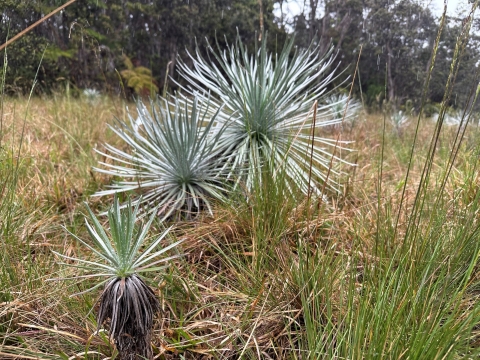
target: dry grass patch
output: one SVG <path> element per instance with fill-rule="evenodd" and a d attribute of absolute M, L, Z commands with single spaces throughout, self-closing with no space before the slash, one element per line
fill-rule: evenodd
<path fill-rule="evenodd" d="M 422 325 L 438 316 L 425 333 L 438 334 L 440 340 L 448 339 L 448 331 L 465 339 L 467 332 L 458 324 L 473 322 L 478 316 L 478 270 L 468 255 L 477 251 L 458 228 L 467 218 L 471 219 L 471 236 L 475 236 L 478 217 L 470 215 L 478 202 L 477 190 L 480 177 L 476 161 L 478 132 L 473 126 L 468 132 L 437 209 L 427 206 L 422 216 L 426 218 L 438 210 L 444 211 L 445 223 L 429 223 L 420 229 L 425 235 L 417 252 L 433 257 L 435 271 L 421 267 L 399 252 L 403 244 L 413 246 L 405 236 L 434 124 L 427 119 L 422 119 L 413 161 L 403 199 L 403 208 L 399 210 L 414 130 L 413 121 L 399 136 L 387 125 L 383 135 L 383 115 L 365 115 L 345 137 L 353 138 L 356 151 L 347 158 L 358 165 L 349 170 L 341 196 L 329 199 L 328 203 L 299 196 L 290 199 L 268 189 L 260 189 L 246 201 L 236 194 L 228 205 L 216 204 L 213 217 L 200 215 L 196 220 L 176 224 L 176 238 L 185 238 L 181 251 L 188 254 L 163 274 L 156 274 L 148 281 L 161 301 L 161 315 L 156 319 L 152 341 L 156 358 L 161 359 L 261 358 L 272 359 L 349 357 L 366 358 L 373 354 L 372 345 L 380 346 L 383 356 L 398 356 L 404 349 L 414 356 L 413 334 L 404 326 L 414 318 Z M 66 254 L 88 256 L 60 226 L 65 226 L 85 239 L 82 202 L 87 200 L 92 209 L 105 210 L 108 201 L 88 196 L 113 179 L 90 171 L 99 159 L 92 149 L 106 142 L 122 147 L 106 126 L 115 116 L 125 118 L 124 104 L 121 100 L 105 98 L 94 106 L 84 100 L 60 97 L 33 99 L 27 111 L 27 101 L 9 99 L 4 103 L 2 156 L 15 164 L 24 117 L 27 112 L 15 198 L 15 215 L 20 225 L 0 246 L 10 260 L 0 271 L 0 331 L 4 340 L 0 344 L 0 353 L 29 356 L 95 359 L 115 357 L 114 348 L 103 331 L 95 335 L 96 325 L 92 313 L 97 294 L 68 298 L 89 285 L 73 281 L 62 285 L 44 280 L 75 273 L 58 268 L 50 249 Z M 441 135 L 431 178 L 436 179 L 444 170 L 455 128 L 445 128 Z M 462 279 L 460 269 L 471 275 L 465 281 L 465 292 L 457 291 L 460 301 L 448 302 L 442 297 Z M 471 354 L 478 348 L 478 331 L 476 327 L 470 333 Z M 437 231 L 440 244 L 436 250 L 429 230 Z M 415 299 L 414 292 L 425 302 L 425 317 Z M 382 319 L 391 327 L 381 334 Z M 152 236 L 160 231 L 160 224 L 156 224 Z M 431 282 L 421 283 L 421 273 Z M 437 185 L 433 179 L 429 186 L 433 191 Z M 410 272 L 398 273 L 403 265 Z M 445 260 L 453 270 L 442 267 Z"/>

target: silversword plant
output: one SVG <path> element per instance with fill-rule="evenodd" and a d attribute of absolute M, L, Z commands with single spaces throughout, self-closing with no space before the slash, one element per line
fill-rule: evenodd
<path fill-rule="evenodd" d="M 402 131 L 403 126 L 404 127 L 408 124 L 409 120 L 408 116 L 407 116 L 401 111 L 395 111 L 391 116 L 389 119 L 394 128 L 394 129 L 397 134 L 397 135 L 401 135 Z"/>
<path fill-rule="evenodd" d="M 357 117 L 359 112 L 362 108 L 362 104 L 358 100 L 351 98 L 346 94 L 339 93 L 341 94 L 333 94 L 325 98 L 325 102 L 329 107 L 328 112 L 329 110 L 330 120 L 332 121 L 337 125 L 339 124 L 337 119 L 341 119 L 341 123 L 353 123 Z"/>
<path fill-rule="evenodd" d="M 230 158 L 228 178 L 236 178 L 237 182 L 242 181 L 250 191 L 256 179 L 261 179 L 260 173 L 266 169 L 268 164 L 273 163 L 273 177 L 280 166 L 284 166 L 290 186 L 295 186 L 305 193 L 312 191 L 318 195 L 325 186 L 338 190 L 335 179 L 340 174 L 337 164 L 345 161 L 337 155 L 346 142 L 326 138 L 316 137 L 312 148 L 312 126 L 316 128 L 341 122 L 341 118 L 333 120 L 329 118 L 328 105 L 320 105 L 327 86 L 333 79 L 334 71 L 330 69 L 333 59 L 330 51 L 321 55 L 318 48 L 313 46 L 305 50 L 293 49 L 293 38 L 286 43 L 280 54 L 274 55 L 267 52 L 265 35 L 263 41 L 256 44 L 255 50 L 251 55 L 238 36 L 236 43 L 223 50 L 214 50 L 211 45 L 207 49 L 211 58 L 205 59 L 198 50 L 195 55 L 189 54 L 193 67 L 179 60 L 179 74 L 183 77 L 185 85 L 179 84 L 183 91 L 192 95 L 200 91 L 211 93 L 213 99 L 200 95 L 198 100 L 204 102 L 209 101 L 223 108 L 215 120 L 219 124 L 230 122 L 221 136 L 219 145 Z"/>
<path fill-rule="evenodd" d="M 461 124 L 464 117 L 463 112 L 459 111 L 451 111 L 448 113 L 444 113 L 443 118 L 443 124 L 447 125 L 448 126 L 457 126 Z M 432 116 L 432 121 L 437 122 L 439 118 L 439 114 L 437 113 Z"/>
<path fill-rule="evenodd" d="M 338 155 L 347 142 L 312 135 L 318 127 L 340 123 L 343 117 L 332 119 L 329 105 L 322 101 L 327 85 L 332 81 L 334 72 L 330 69 L 333 59 L 330 51 L 321 55 L 315 46 L 301 51 L 293 49 L 293 39 L 288 41 L 279 55 L 268 54 L 265 39 L 256 45 L 254 53 L 250 55 L 238 37 L 236 43 L 223 51 L 208 48 L 213 60 L 205 60 L 197 50 L 196 56 L 190 55 L 193 69 L 179 60 L 179 73 L 185 80 L 185 85 L 178 84 L 184 95 L 178 94 L 151 104 L 151 111 L 140 101 L 137 106 L 138 117 L 127 122 L 119 120 L 110 128 L 131 148 L 128 152 L 107 144 L 105 152 L 99 152 L 107 160 L 94 170 L 116 177 L 116 181 L 105 190 L 97 192 L 97 196 L 134 191 L 142 194 L 143 209 L 147 212 L 155 209 L 163 219 L 182 212 L 188 217 L 204 208 L 212 213 L 211 199 L 224 200 L 231 183 L 244 186 L 251 193 L 255 181 L 261 180 L 265 170 L 275 178 L 280 168 L 284 169 L 288 190 L 299 189 L 304 193 L 320 195 L 326 187 L 339 191 L 337 179 L 341 174 L 339 163 L 347 163 Z M 139 204 L 139 196 L 132 203 Z"/>
<path fill-rule="evenodd" d="M 72 236 L 92 252 L 94 260 L 68 256 L 53 251 L 53 253 L 69 262 L 60 264 L 75 267 L 88 273 L 71 278 L 73 279 L 104 278 L 95 285 L 82 293 L 104 286 L 97 318 L 99 328 L 109 319 L 109 333 L 119 352 L 120 359 L 152 358 L 152 352 L 150 344 L 154 315 L 159 309 L 159 303 L 153 291 L 143 280 L 142 275 L 151 272 L 160 272 L 166 267 L 165 263 L 180 256 L 178 254 L 167 257 L 161 257 L 168 251 L 179 245 L 181 241 L 177 241 L 161 249 L 160 244 L 167 236 L 169 229 L 164 232 L 155 240 L 145 247 L 145 241 L 152 223 L 155 217 L 155 212 L 143 226 L 137 226 L 136 221 L 139 210 L 139 204 L 134 207 L 129 200 L 125 208 L 121 208 L 118 197 L 115 197 L 112 207 L 108 211 L 109 232 L 105 230 L 87 205 L 90 221 L 86 219 L 85 223 L 92 242 L 86 241 L 71 233 Z M 63 278 L 55 280 L 64 280 L 69 278 Z"/>
<path fill-rule="evenodd" d="M 208 99 L 204 102 L 199 102 L 195 96 L 189 105 L 180 95 L 175 98 L 163 99 L 151 103 L 151 111 L 141 102 L 137 103 L 138 118 L 130 117 L 129 124 L 119 119 L 111 129 L 132 149 L 129 153 L 108 144 L 104 145 L 108 151 L 99 153 L 113 162 L 100 162 L 101 166 L 94 170 L 120 178 L 105 190 L 97 192 L 96 197 L 135 190 L 144 194 L 134 199 L 133 204 L 142 203 L 143 208 L 148 212 L 154 209 L 164 219 L 181 210 L 189 217 L 205 207 L 211 212 L 211 198 L 222 199 L 228 190 L 223 174 L 226 161 L 225 151 L 218 146 L 225 126 L 214 126 L 220 108 L 212 112 Z"/>
<path fill-rule="evenodd" d="M 99 101 L 101 96 L 100 92 L 98 90 L 91 88 L 87 88 L 83 90 L 83 94 L 88 102 L 93 105 L 99 104 L 98 103 Z"/>

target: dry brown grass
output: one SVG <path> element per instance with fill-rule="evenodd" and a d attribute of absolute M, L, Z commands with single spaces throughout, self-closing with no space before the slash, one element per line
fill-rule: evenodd
<path fill-rule="evenodd" d="M 280 238 L 263 238 L 273 250 L 263 260 L 267 265 L 260 270 L 256 265 L 255 243 L 258 239 L 258 222 L 251 204 L 219 205 L 213 218 L 201 217 L 194 222 L 177 224 L 176 235 L 186 239 L 182 249 L 188 254 L 164 275 L 158 274 L 151 282 L 162 302 L 162 312 L 156 323 L 153 342 L 156 359 L 177 359 L 181 353 L 186 359 L 235 358 L 240 357 L 274 359 L 305 357 L 301 345 L 304 321 L 299 293 L 303 290 L 293 275 L 299 266 L 298 241 L 304 242 L 311 253 L 332 264 L 356 267 L 360 275 L 364 265 L 372 262 L 375 234 L 379 226 L 393 227 L 392 216 L 383 216 L 389 212 L 397 214 L 414 130 L 411 124 L 400 138 L 387 128 L 382 163 L 382 115 L 365 115 L 344 137 L 354 140 L 356 151 L 347 157 L 358 166 L 349 169 L 342 196 L 332 198 L 329 204 L 299 200 L 296 205 L 285 210 L 285 223 Z M 84 100 L 61 97 L 34 98 L 28 106 L 25 99 L 7 99 L 4 106 L 2 146 L 18 151 L 24 118 L 25 128 L 21 145 L 18 184 L 15 197 L 20 209 L 18 216 L 24 218 L 23 227 L 15 230 L 15 240 L 4 245 L 4 250 L 16 256 L 13 266 L 18 277 L 22 274 L 28 281 L 18 281 L 9 291 L 13 297 L 0 306 L 0 330 L 4 332 L 0 348 L 0 354 L 24 349 L 53 356 L 60 351 L 70 358 L 108 358 L 114 355 L 113 346 L 105 335 L 95 335 L 96 325 L 90 308 L 95 305 L 95 294 L 72 298 L 67 297 L 85 287 L 81 284 L 49 282 L 44 280 L 66 274 L 65 270 L 57 266 L 49 248 L 71 255 L 81 251 L 72 238 L 68 237 L 62 226 L 70 227 L 81 237 L 86 234 L 82 224 L 82 202 L 87 200 L 92 208 L 104 209 L 109 200 L 88 197 L 111 179 L 90 170 L 99 160 L 93 149 L 106 142 L 121 146 L 106 126 L 115 117 L 125 117 L 124 101 L 104 97 L 96 106 Z M 397 231 L 400 239 L 405 230 L 406 214 L 411 210 L 434 125 L 427 120 L 422 120 L 417 147 Z M 472 129 L 445 191 L 446 196 L 465 205 L 472 201 L 477 190 L 474 186 L 462 188 L 469 167 L 476 131 Z M 348 268 L 337 268 L 337 275 L 330 285 L 333 318 L 340 322 L 348 311 L 345 295 Z M 453 136 L 453 129 L 444 129 L 438 150 L 445 153 Z M 440 156 L 433 171 L 441 173 L 445 156 Z M 478 183 L 480 176 L 477 171 L 473 184 Z M 366 260 L 353 263 L 353 258 Z M 381 164 L 382 178 L 378 178 Z M 328 303 L 320 297 L 316 301 Z M 361 277 L 355 280 L 361 286 Z"/>

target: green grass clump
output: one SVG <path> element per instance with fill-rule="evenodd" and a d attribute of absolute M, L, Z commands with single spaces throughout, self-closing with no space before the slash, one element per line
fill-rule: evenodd
<path fill-rule="evenodd" d="M 413 161 L 408 160 L 415 129 L 413 121 L 404 130 L 403 139 L 377 130 L 382 116 L 368 114 L 364 121 L 355 124 L 356 150 L 350 160 L 359 164 L 352 170 L 342 198 L 325 200 L 289 192 L 282 180 L 282 169 L 267 167 L 251 192 L 240 187 L 226 205 L 214 204 L 214 217 L 204 214 L 192 222 L 177 223 L 176 235 L 185 238 L 181 249 L 187 254 L 162 275 L 153 274 L 150 284 L 161 301 L 161 316 L 155 321 L 152 340 L 155 354 L 163 353 L 168 358 L 179 352 L 186 358 L 198 358 L 200 354 L 252 358 L 267 356 L 275 358 L 307 357 L 312 358 L 398 358 L 402 356 L 435 358 L 474 357 L 478 352 L 477 338 L 479 277 L 477 272 L 478 244 L 478 163 L 471 160 L 479 151 L 475 129 L 468 127 L 465 142 L 459 146 L 453 168 L 445 179 L 457 129 L 449 127 L 440 131 L 428 185 L 416 201 L 416 196 L 435 123 L 422 119 L 417 133 L 418 143 Z M 87 261 L 92 255 L 61 228 L 66 227 L 82 239 L 88 237 L 81 210 L 82 201 L 88 200 L 92 209 L 105 210 L 106 205 L 89 196 L 112 179 L 84 170 L 97 162 L 93 147 L 58 128 L 88 133 L 93 144 L 105 141 L 115 143 L 116 137 L 105 129 L 113 114 L 123 116 L 113 101 L 98 105 L 102 116 L 99 122 L 90 117 L 91 107 L 85 100 L 58 98 L 31 102 L 25 128 L 24 143 L 15 187 L 10 187 L 13 194 L 8 237 L 2 237 L 1 287 L 2 291 L 1 330 L 5 342 L 0 353 L 39 354 L 44 358 L 60 353 L 89 358 L 115 356 L 115 350 L 105 333 L 94 334 L 98 327 L 91 311 L 99 294 L 90 293 L 68 298 L 96 284 L 90 280 L 80 283 L 72 279 L 61 283 L 44 282 L 49 278 L 75 275 L 59 268 L 51 250 L 73 257 L 83 256 Z M 24 111 L 28 100 L 6 100 L 3 124 L 9 129 L 15 114 Z M 10 162 L 2 162 L 4 172 L 17 163 L 10 157 Z M 58 116 L 68 107 L 73 115 L 71 119 Z M 405 173 L 410 165 L 410 178 L 405 181 Z M 159 232 L 154 221 L 152 235 Z M 50 186 L 63 178 L 57 188 Z M 10 145 L 18 135 L 11 134 Z M 268 171 L 277 171 L 275 179 Z M 381 184 L 378 188 L 381 164 Z"/>
<path fill-rule="evenodd" d="M 307 176 L 303 191 L 290 191 L 285 169 L 267 161 L 247 187 L 241 181 L 236 191 L 230 192 L 228 202 L 211 202 L 213 216 L 202 212 L 193 221 L 177 222 L 173 234 L 184 240 L 179 247 L 185 255 L 160 274 L 153 271 L 148 283 L 160 303 L 161 315 L 154 320 L 153 355 L 160 359 L 259 358 L 288 359 L 476 359 L 480 354 L 480 277 L 478 259 L 480 255 L 479 132 L 468 120 L 469 110 L 460 126 L 444 126 L 454 76 L 451 75 L 436 123 L 419 115 L 403 126 L 401 134 L 390 131 L 385 114 L 368 114 L 350 126 L 356 150 L 344 158 L 357 166 L 349 170 L 340 196 L 312 197 Z M 111 160 L 95 153 L 96 144 L 108 143 L 123 152 L 129 149 L 105 126 L 115 116 L 126 122 L 124 105 L 121 100 L 104 97 L 94 106 L 84 98 L 74 99 L 63 93 L 47 99 L 2 99 L 1 195 L 0 282 L 0 358 L 71 358 L 92 359 L 115 358 L 118 354 L 106 331 L 98 329 L 92 310 L 99 293 L 81 293 L 97 284 L 88 278 L 83 282 L 72 279 L 59 283 L 44 280 L 77 275 L 57 265 L 54 251 L 74 259 L 99 260 L 63 230 L 62 225 L 83 240 L 89 235 L 79 206 L 87 199 L 93 212 L 106 210 L 107 205 L 89 195 L 115 180 L 113 176 L 89 172 L 92 165 Z M 149 236 L 159 235 L 161 226 L 154 219 Z M 462 52 L 459 46 L 451 69 L 454 73 Z M 472 102 L 476 101 L 476 84 L 472 84 Z"/>

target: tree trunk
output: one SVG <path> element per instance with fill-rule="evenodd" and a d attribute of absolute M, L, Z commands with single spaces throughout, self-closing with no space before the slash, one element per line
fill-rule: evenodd
<path fill-rule="evenodd" d="M 320 54 L 325 54 L 328 50 L 331 43 L 331 39 L 327 36 L 327 28 L 330 24 L 330 20 L 328 16 L 327 17 L 328 12 L 327 3 L 325 0 L 324 7 L 324 15 L 322 19 L 322 26 L 320 44 L 319 50 Z"/>
<path fill-rule="evenodd" d="M 259 6 L 259 24 L 260 26 L 259 41 L 262 41 L 262 36 L 264 32 L 264 22 L 263 5 L 262 0 L 258 0 Z"/>
<path fill-rule="evenodd" d="M 176 62 L 178 51 L 177 44 L 174 40 L 171 45 L 171 49 L 169 67 L 169 76 L 173 78 L 174 76 L 174 74 Z"/>
<path fill-rule="evenodd" d="M 352 20 L 351 21 L 351 16 L 348 14 L 346 14 L 341 21 L 338 26 L 338 32 L 340 33 L 340 37 L 337 44 L 337 49 L 340 49 L 343 41 L 350 25 Z"/>
<path fill-rule="evenodd" d="M 320 0 L 310 0 L 310 14 L 309 33 L 309 42 L 311 42 L 315 36 L 316 32 L 315 20 L 316 12 L 318 5 L 318 1 Z"/>
<path fill-rule="evenodd" d="M 387 61 L 386 59 L 387 67 L 387 79 L 388 95 L 388 99 L 390 103 L 393 103 L 395 99 L 394 80 L 393 81 L 392 68 L 392 63 L 393 55 L 392 51 L 390 47 L 389 41 L 388 40 L 386 44 L 387 54 Z"/>

